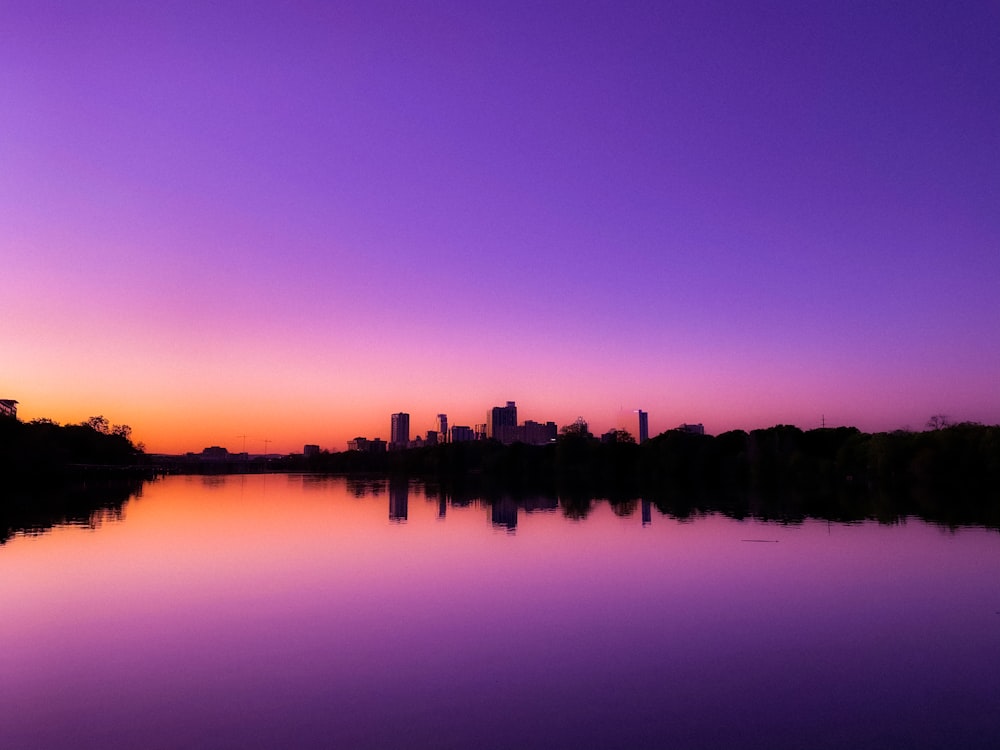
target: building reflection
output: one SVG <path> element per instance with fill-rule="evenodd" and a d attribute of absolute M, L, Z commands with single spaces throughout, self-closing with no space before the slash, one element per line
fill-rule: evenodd
<path fill-rule="evenodd" d="M 517 498 L 506 495 L 489 500 L 491 523 L 496 527 L 505 529 L 512 532 L 516 530 L 519 513 L 522 509 L 525 513 L 555 511 L 558 507 L 558 499 L 553 496 L 539 495 Z"/>
<path fill-rule="evenodd" d="M 641 504 L 642 526 L 649 526 L 651 523 L 651 502 L 646 499 L 641 499 Z"/>
<path fill-rule="evenodd" d="M 391 478 L 389 484 L 389 517 L 390 521 L 399 522 L 406 522 L 408 515 L 409 483 L 407 479 L 403 478 Z"/>
<path fill-rule="evenodd" d="M 511 532 L 516 530 L 518 519 L 518 503 L 507 495 L 492 501 L 491 508 L 491 522 L 496 527 L 503 528 Z"/>

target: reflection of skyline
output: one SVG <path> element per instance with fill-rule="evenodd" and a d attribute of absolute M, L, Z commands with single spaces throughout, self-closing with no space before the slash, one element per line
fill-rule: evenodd
<path fill-rule="evenodd" d="M 510 532 L 516 531 L 518 516 L 518 503 L 508 496 L 497 499 L 494 499 L 491 504 L 490 513 L 493 526 L 503 528 Z"/>
<path fill-rule="evenodd" d="M 196 478 L 170 476 L 147 485 L 143 499 L 129 504 L 126 522 L 98 533 L 65 529 L 44 539 L 19 539 L 1 550 L 4 614 L 3 745 L 12 748 L 62 747 L 69 736 L 80 750 L 133 746 L 137 737 L 156 737 L 164 747 L 189 747 L 205 736 L 231 747 L 255 746 L 262 737 L 278 737 L 282 746 L 403 747 L 428 743 L 473 748 L 652 747 L 679 735 L 707 748 L 737 745 L 750 728 L 786 749 L 812 744 L 864 745 L 876 732 L 921 746 L 921 736 L 948 737 L 956 747 L 983 746 L 999 724 L 987 706 L 1000 688 L 992 608 L 996 587 L 989 562 L 1000 553 L 1000 536 L 978 530 L 952 533 L 921 521 L 884 525 L 746 523 L 714 515 L 640 528 L 638 508 L 625 520 L 602 498 L 584 524 L 552 512 L 521 513 L 551 499 L 508 494 L 519 515 L 516 536 L 489 526 L 489 495 L 438 524 L 424 484 L 408 484 L 414 510 L 407 526 L 386 523 L 386 493 L 358 502 L 338 476 L 321 493 L 294 478 L 270 475 L 241 477 L 211 491 Z M 105 643 L 114 630 L 114 648 L 79 648 L 82 643 Z M 773 537 L 782 544 L 745 544 L 742 539 Z"/>
<path fill-rule="evenodd" d="M 688 521 L 701 516 L 721 515 L 740 520 L 752 519 L 797 524 L 813 518 L 846 523 L 869 520 L 892 524 L 918 513 L 925 519 L 955 527 L 998 528 L 988 510 L 976 504 L 957 508 L 953 493 L 891 496 L 892 505 L 888 507 L 886 495 L 855 492 L 848 496 L 851 504 L 821 505 L 808 509 L 789 501 L 789 496 L 781 493 L 729 493 L 707 496 L 675 492 L 665 496 L 608 499 L 591 495 L 517 494 L 450 490 L 438 484 L 418 480 L 311 475 L 279 474 L 265 476 L 232 475 L 228 478 L 188 476 L 183 479 L 188 486 L 197 485 L 212 495 L 237 493 L 240 501 L 280 502 L 283 486 L 282 475 L 324 504 L 326 492 L 342 485 L 346 496 L 361 500 L 375 498 L 370 511 L 386 519 L 385 494 L 389 494 L 388 515 L 390 522 L 422 525 L 434 521 L 462 522 L 462 509 L 475 508 L 486 515 L 492 527 L 514 532 L 526 522 L 521 513 L 556 513 L 572 520 L 584 520 L 604 507 L 630 525 L 651 527 L 655 505 L 659 519 Z M 102 510 L 115 494 L 110 488 L 94 485 L 86 493 L 60 496 L 60 500 L 27 504 L 18 504 L 22 511 L 11 508 L 0 514 L 0 541 L 27 529 L 41 530 L 54 525 L 98 526 L 105 522 L 122 520 L 122 511 L 112 505 L 109 512 Z M 261 497 L 244 499 L 243 486 L 252 482 Z M 128 488 L 134 497 L 141 495 L 144 483 L 136 482 Z M 418 502 L 411 519 L 409 505 L 410 494 L 415 491 Z M 264 497 L 265 486 L 271 487 L 273 497 Z M 448 506 L 457 510 L 453 519 Z M 148 483 L 154 488 L 161 480 Z"/>
<path fill-rule="evenodd" d="M 406 522 L 408 518 L 409 482 L 407 478 L 394 478 L 389 481 L 389 520 L 396 522 Z"/>

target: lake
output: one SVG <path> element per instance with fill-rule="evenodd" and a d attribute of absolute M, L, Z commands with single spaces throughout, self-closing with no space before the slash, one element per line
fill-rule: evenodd
<path fill-rule="evenodd" d="M 998 747 L 1000 738 L 1000 532 L 978 528 L 944 529 L 915 519 L 892 525 L 815 521 L 787 524 L 704 515 L 677 520 L 640 501 L 624 508 L 595 500 L 586 513 L 566 513 L 555 499 L 453 502 L 416 484 L 296 475 L 170 477 L 148 484 L 117 513 L 103 512 L 90 527 L 68 526 L 35 535 L 16 535 L 0 548 L 0 748 L 433 748 Z"/>

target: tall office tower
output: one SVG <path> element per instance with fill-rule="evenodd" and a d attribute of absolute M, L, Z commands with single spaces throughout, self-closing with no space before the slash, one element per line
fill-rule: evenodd
<path fill-rule="evenodd" d="M 514 435 L 517 424 L 517 409 L 514 401 L 508 401 L 505 407 L 493 407 L 487 415 L 487 423 L 488 437 L 498 440 L 503 443 L 509 443 L 514 441 Z"/>
<path fill-rule="evenodd" d="M 448 441 L 448 422 L 446 414 L 437 414 L 437 430 L 440 442 L 444 443 Z"/>
<path fill-rule="evenodd" d="M 638 442 L 641 444 L 648 440 L 648 413 L 638 409 Z"/>
<path fill-rule="evenodd" d="M 391 415 L 391 438 L 390 443 L 395 447 L 407 447 L 410 439 L 409 434 L 409 413 L 395 413 Z"/>
<path fill-rule="evenodd" d="M 460 442 L 470 442 L 476 439 L 476 433 L 470 426 L 461 426 L 457 425 L 452 427 L 449 439 L 449 442 L 459 443 Z"/>

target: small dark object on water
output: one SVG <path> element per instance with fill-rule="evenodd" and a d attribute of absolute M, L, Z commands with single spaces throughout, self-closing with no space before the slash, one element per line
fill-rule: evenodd
<path fill-rule="evenodd" d="M 768 543 L 778 543 L 780 540 L 760 539 L 743 539 L 742 542 Z"/>

